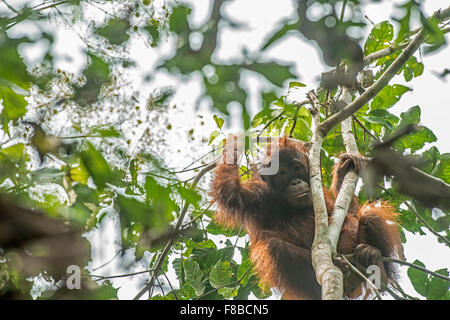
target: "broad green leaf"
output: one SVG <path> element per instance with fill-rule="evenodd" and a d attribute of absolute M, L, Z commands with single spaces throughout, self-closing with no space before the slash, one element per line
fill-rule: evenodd
<path fill-rule="evenodd" d="M 135 199 L 122 196 L 118 196 L 116 201 L 119 207 L 119 211 L 122 227 L 129 226 L 134 222 L 140 223 L 148 227 L 153 228 L 164 229 L 167 225 L 168 222 L 162 212 L 158 211 L 153 208 L 146 205 L 146 204 Z"/>
<path fill-rule="evenodd" d="M 406 81 L 410 81 L 413 77 L 417 77 L 421 75 L 423 73 L 424 67 L 423 63 L 417 61 L 416 57 L 412 56 L 402 68 L 404 77 Z"/>
<path fill-rule="evenodd" d="M 178 186 L 177 189 L 178 194 L 188 203 L 197 206 L 199 201 L 201 200 L 201 196 L 197 191 L 190 189 L 192 188 L 186 188 Z"/>
<path fill-rule="evenodd" d="M 419 106 L 416 106 L 412 107 L 406 111 L 401 113 L 400 117 L 401 119 L 396 129 L 399 130 L 399 129 L 411 124 L 418 124 L 420 121 L 421 111 Z"/>
<path fill-rule="evenodd" d="M 366 42 L 364 46 L 364 52 L 366 56 L 371 53 L 378 51 L 389 46 L 394 36 L 393 30 L 393 26 L 387 21 L 383 21 L 383 22 L 376 24 L 372 29 Z"/>
<path fill-rule="evenodd" d="M 3 106 L 3 110 L 0 114 L 0 120 L 5 131 L 8 132 L 8 124 L 11 120 L 15 124 L 21 117 L 25 115 L 27 103 L 23 95 L 18 94 L 11 89 L 7 86 L 0 84 L 0 99 Z"/>
<path fill-rule="evenodd" d="M 171 31 L 176 33 L 180 33 L 184 31 L 188 31 L 189 26 L 187 17 L 191 14 L 191 9 L 185 6 L 179 6 L 174 8 L 172 14 L 170 15 L 169 22 L 169 27 Z"/>
<path fill-rule="evenodd" d="M 0 150 L 0 153 L 5 155 L 13 162 L 17 162 L 21 160 L 23 158 L 25 149 L 25 145 L 23 143 L 19 143 L 17 144 L 16 144 L 6 148 Z"/>
<path fill-rule="evenodd" d="M 224 297 L 224 298 L 229 299 L 236 296 L 238 293 L 240 286 L 238 285 L 234 287 L 223 287 L 219 289 L 218 288 L 218 293 Z"/>
<path fill-rule="evenodd" d="M 199 264 L 195 261 L 191 259 L 188 259 L 183 262 L 183 264 L 185 283 L 190 285 L 195 291 L 195 295 L 199 296 L 203 294 L 205 290 L 205 286 L 202 281 L 203 279 L 204 274 L 201 270 Z"/>
<path fill-rule="evenodd" d="M 206 229 L 208 233 L 215 235 L 224 235 L 228 237 L 234 236 L 238 235 L 239 230 L 225 227 L 216 223 L 215 223 L 213 219 L 207 226 Z M 241 231 L 241 236 L 244 235 L 243 231 L 242 233 Z"/>
<path fill-rule="evenodd" d="M 6 33 L 0 31 L 0 79 L 4 79 L 16 85 L 25 90 L 29 90 L 30 86 L 31 77 L 27 71 L 27 68 L 22 58 L 19 54 L 17 49 L 21 43 L 30 42 L 27 38 L 14 39 L 10 39 Z"/>
<path fill-rule="evenodd" d="M 423 171 L 431 175 L 436 166 L 440 157 L 440 155 L 439 150 L 435 147 L 433 147 L 428 150 L 424 151 L 421 156 L 426 162 L 426 164 L 420 168 Z"/>
<path fill-rule="evenodd" d="M 444 299 L 449 290 L 449 282 L 434 276 L 431 276 L 431 278 L 428 292 L 426 296 L 428 300 L 437 300 Z M 445 276 L 448 277 L 449 273 L 446 269 L 441 269 L 434 272 Z"/>
<path fill-rule="evenodd" d="M 302 141 L 310 141 L 312 137 L 312 130 L 311 130 L 309 125 L 304 119 L 299 117 L 297 120 L 296 126 L 293 133 L 293 137 Z"/>
<path fill-rule="evenodd" d="M 172 265 L 174 269 L 176 274 L 181 286 L 184 284 L 184 277 L 183 264 L 183 260 L 185 259 L 179 258 L 175 258 L 172 263 Z"/>
<path fill-rule="evenodd" d="M 209 281 L 212 287 L 217 288 L 219 288 L 230 284 L 232 277 L 232 269 L 229 261 L 222 262 L 220 259 L 213 267 L 209 275 Z"/>
<path fill-rule="evenodd" d="M 213 130 L 210 135 L 208 142 L 208 146 L 209 145 L 220 135 L 220 132 L 216 130 Z"/>
<path fill-rule="evenodd" d="M 69 171 L 69 175 L 72 180 L 72 181 L 81 183 L 82 184 L 86 185 L 88 181 L 89 175 L 89 173 L 87 169 L 83 163 L 81 161 L 81 163 L 72 167 Z"/>
<path fill-rule="evenodd" d="M 248 270 L 252 267 L 253 263 L 250 259 L 246 258 L 248 259 L 243 259 L 241 264 L 238 268 L 236 278 L 238 279 L 242 279 L 240 283 L 243 285 L 241 286 L 246 286 L 254 273 L 252 270 Z"/>
<path fill-rule="evenodd" d="M 224 123 L 224 119 L 221 118 L 216 115 L 213 116 L 215 122 L 217 125 L 219 129 L 221 129 Z"/>
<path fill-rule="evenodd" d="M 103 189 L 106 183 L 112 174 L 111 169 L 106 161 L 103 157 L 100 151 L 97 150 L 91 143 L 87 142 L 87 150 L 81 152 L 80 155 L 83 163 L 93 180 L 96 185 L 99 189 Z"/>
<path fill-rule="evenodd" d="M 152 47 L 156 47 L 158 44 L 160 40 L 160 33 L 157 25 L 152 23 L 153 24 L 147 24 L 144 28 L 144 29 L 151 37 L 151 45 Z"/>
<path fill-rule="evenodd" d="M 411 89 L 405 86 L 397 84 L 391 85 L 393 86 L 388 85 L 384 87 L 372 101 L 370 105 L 371 110 L 382 109 L 386 109 L 390 108 L 396 104 L 400 99 L 402 95 Z"/>
<path fill-rule="evenodd" d="M 437 137 L 434 134 L 430 129 L 426 127 L 422 127 L 418 132 L 414 132 L 414 133 L 408 136 L 403 137 L 399 141 L 404 149 L 410 148 L 411 149 L 411 153 L 414 153 L 424 147 L 425 144 L 437 141 Z"/>
<path fill-rule="evenodd" d="M 443 153 L 445 154 L 441 154 L 441 155 L 438 162 L 436 170 L 436 171 L 432 173 L 446 182 L 446 183 L 450 183 L 450 153 Z"/>
<path fill-rule="evenodd" d="M 61 183 L 63 178 L 65 174 L 64 172 L 58 169 L 52 168 L 44 168 L 31 172 L 32 178 L 33 181 L 41 183 L 48 182 Z"/>
<path fill-rule="evenodd" d="M 411 267 L 409 267 L 407 271 L 408 276 L 415 290 L 420 294 L 425 297 L 427 296 L 430 286 L 430 282 L 426 273 Z M 425 268 L 425 265 L 421 262 L 418 260 L 416 260 L 412 263 L 414 264 Z"/>
<path fill-rule="evenodd" d="M 148 202 L 152 209 L 152 212 L 154 212 L 165 217 L 166 220 L 170 222 L 174 219 L 173 212 L 177 207 L 174 201 L 170 197 L 171 193 L 171 189 L 168 188 L 161 185 L 151 176 L 147 176 L 145 182 L 144 186 L 146 195 L 146 202 Z"/>

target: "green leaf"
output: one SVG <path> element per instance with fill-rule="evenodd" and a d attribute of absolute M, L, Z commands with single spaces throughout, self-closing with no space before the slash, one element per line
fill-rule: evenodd
<path fill-rule="evenodd" d="M 440 157 L 440 155 L 439 150 L 435 147 L 433 147 L 428 150 L 427 150 L 422 153 L 422 157 L 426 162 L 426 164 L 420 168 L 423 171 L 429 174 L 432 174 L 433 170 L 435 169 L 437 164 Z"/>
<path fill-rule="evenodd" d="M 6 155 L 9 159 L 10 161 L 14 162 L 18 162 L 23 158 L 25 149 L 25 145 L 23 143 L 19 143 L 0 150 L 0 153 Z"/>
<path fill-rule="evenodd" d="M 20 44 L 28 42 L 30 41 L 26 38 L 14 39 L 10 39 L 6 33 L 0 31 L 0 59 L 1 63 L 0 70 L 0 79 L 4 79 L 16 85 L 25 90 L 29 90 L 30 86 L 31 77 L 27 71 L 27 68 L 24 62 L 17 49 Z"/>
<path fill-rule="evenodd" d="M 157 213 L 157 215 L 161 215 L 161 217 L 165 217 L 164 219 L 169 222 L 174 219 L 173 212 L 177 207 L 174 201 L 170 197 L 171 193 L 171 189 L 163 186 L 158 183 L 153 177 L 147 176 L 144 186 L 146 194 L 146 202 L 148 202 L 151 207 L 153 212 Z"/>
<path fill-rule="evenodd" d="M 407 271 L 408 276 L 415 290 L 420 294 L 425 297 L 427 296 L 430 286 L 430 282 L 426 273 L 423 272 L 414 268 L 410 267 Z M 412 263 L 421 267 L 425 268 L 425 265 L 421 262 L 418 260 L 416 260 Z"/>
<path fill-rule="evenodd" d="M 433 300 L 444 299 L 449 290 L 449 282 L 434 276 L 431 276 L 431 278 L 428 292 L 426 296 L 428 300 Z M 437 273 L 448 277 L 449 273 L 446 269 L 442 269 L 435 271 Z"/>
<path fill-rule="evenodd" d="M 63 178 L 65 174 L 64 172 L 58 169 L 52 168 L 44 168 L 31 172 L 32 178 L 33 181 L 42 183 L 46 182 L 61 183 Z"/>
<path fill-rule="evenodd" d="M 129 28 L 129 21 L 126 19 L 110 19 L 104 27 L 96 29 L 96 33 L 106 38 L 111 44 L 119 45 L 125 42 L 130 38 L 127 32 Z"/>
<path fill-rule="evenodd" d="M 421 75 L 423 73 L 424 67 L 423 63 L 417 61 L 416 57 L 412 56 L 402 68 L 404 77 L 406 81 L 410 81 L 413 77 L 417 77 Z"/>
<path fill-rule="evenodd" d="M 195 295 L 199 296 L 203 294 L 205 290 L 205 286 L 202 281 L 204 273 L 201 270 L 199 264 L 195 261 L 191 259 L 188 259 L 183 262 L 184 275 L 185 283 L 190 285 L 195 291 Z"/>
<path fill-rule="evenodd" d="M 389 46 L 394 36 L 394 30 L 392 25 L 387 21 L 383 21 L 383 22 L 376 24 L 372 29 L 366 42 L 364 46 L 364 52 L 366 56 L 371 53 L 378 51 Z"/>
<path fill-rule="evenodd" d="M 157 25 L 153 24 L 147 24 L 144 28 L 144 29 L 151 37 L 151 41 L 152 39 L 151 45 L 152 47 L 156 47 L 160 40 L 160 33 Z"/>
<path fill-rule="evenodd" d="M 232 269 L 229 261 L 222 262 L 220 259 L 212 268 L 209 277 L 209 281 L 212 287 L 217 288 L 219 288 L 229 284 L 231 282 L 232 276 Z"/>
<path fill-rule="evenodd" d="M 302 118 L 297 118 L 297 121 L 296 126 L 293 133 L 293 137 L 302 141 L 310 141 L 312 137 L 312 130 L 310 129 L 310 125 Z"/>
<path fill-rule="evenodd" d="M 450 153 L 443 153 L 445 154 L 441 154 L 441 155 L 438 162 L 436 170 L 436 171 L 432 173 L 446 182 L 446 183 L 450 183 Z"/>
<path fill-rule="evenodd" d="M 290 71 L 290 66 L 283 66 L 278 64 L 274 62 L 268 62 L 266 63 L 256 63 L 252 64 L 249 68 L 251 70 L 259 73 L 265 77 L 268 80 L 278 87 L 282 87 L 285 80 L 296 77 Z"/>
<path fill-rule="evenodd" d="M 18 94 L 8 87 L 9 86 L 0 85 L 0 98 L 3 109 L 0 115 L 0 120 L 5 131 L 8 132 L 8 124 L 11 120 L 15 124 L 20 118 L 26 114 L 27 108 L 26 110 L 27 103 L 23 95 Z"/>
<path fill-rule="evenodd" d="M 188 203 L 190 204 L 197 205 L 201 199 L 201 195 L 196 191 L 189 188 L 179 187 L 181 186 L 177 187 L 178 194 Z"/>
<path fill-rule="evenodd" d="M 88 54 L 91 61 L 87 68 L 82 72 L 87 81 L 80 87 L 75 87 L 74 99 L 81 107 L 85 107 L 94 104 L 98 100 L 102 86 L 109 80 L 110 70 L 109 64 L 104 61 L 99 57 L 91 53 Z"/>
<path fill-rule="evenodd" d="M 262 47 L 261 51 L 265 50 L 266 49 L 274 43 L 286 35 L 289 31 L 294 30 L 298 30 L 299 24 L 298 22 L 291 23 L 285 22 L 283 22 L 281 27 L 272 34 L 266 41 Z"/>
<path fill-rule="evenodd" d="M 172 263 L 172 265 L 174 269 L 181 286 L 184 284 L 184 278 L 183 263 L 184 259 L 180 258 L 175 258 Z"/>
<path fill-rule="evenodd" d="M 108 164 L 102 155 L 100 151 L 96 150 L 96 149 L 91 143 L 87 142 L 87 150 L 80 153 L 80 155 L 84 165 L 92 178 L 93 178 L 94 182 L 99 189 L 103 189 L 106 183 L 110 177 L 112 173 L 110 168 Z"/>
<path fill-rule="evenodd" d="M 215 223 L 213 219 L 211 221 L 206 228 L 207 232 L 213 235 L 223 235 L 227 237 L 235 236 L 239 234 L 239 230 L 222 226 L 222 225 Z M 242 236 L 246 233 L 242 232 L 241 231 L 241 236 Z"/>
<path fill-rule="evenodd" d="M 420 121 L 421 111 L 419 106 L 414 106 L 409 109 L 405 112 L 402 112 L 400 116 L 401 120 L 397 127 L 397 130 L 411 124 L 418 124 Z"/>
<path fill-rule="evenodd" d="M 221 118 L 216 115 L 213 116 L 215 122 L 217 125 L 219 129 L 221 129 L 224 123 L 224 119 Z"/>
<path fill-rule="evenodd" d="M 174 8 L 172 14 L 170 15 L 169 22 L 169 30 L 178 34 L 189 30 L 189 27 L 187 18 L 191 13 L 191 9 L 185 6 L 179 6 Z"/>
<path fill-rule="evenodd" d="M 397 84 L 391 85 L 393 86 L 388 85 L 384 87 L 372 101 L 370 105 L 371 110 L 382 109 L 386 109 L 390 108 L 396 104 L 400 99 L 402 95 L 411 89 L 405 86 Z"/>
<path fill-rule="evenodd" d="M 298 82 L 290 82 L 289 85 L 290 90 L 292 88 L 302 87 L 306 87 L 306 85 L 302 83 Z"/>
<path fill-rule="evenodd" d="M 242 279 L 240 283 L 243 285 L 241 286 L 246 286 L 254 273 L 251 269 L 249 272 L 249 268 L 251 268 L 253 264 L 253 263 L 250 258 L 249 260 L 247 257 L 247 259 L 243 259 L 241 264 L 238 268 L 236 277 L 238 278 L 236 279 Z M 245 273 L 245 278 L 244 276 Z"/>
<path fill-rule="evenodd" d="M 234 287 L 223 287 L 219 289 L 218 288 L 218 293 L 224 297 L 224 298 L 229 299 L 233 297 L 237 296 L 240 286 L 238 285 Z"/>
<path fill-rule="evenodd" d="M 209 146 L 220 134 L 220 132 L 216 130 L 213 130 L 210 135 L 208 143 Z"/>
<path fill-rule="evenodd" d="M 410 148 L 412 154 L 421 149 L 426 143 L 430 143 L 438 140 L 432 131 L 426 127 L 421 127 L 420 130 L 409 135 L 403 137 L 396 141 L 394 145 L 398 150 L 404 150 Z"/>
<path fill-rule="evenodd" d="M 83 162 L 82 162 L 78 164 L 74 164 L 74 166 L 70 168 L 69 173 L 69 177 L 70 177 L 72 181 L 82 183 L 80 184 L 86 185 L 88 181 L 89 177 L 89 172 Z"/>

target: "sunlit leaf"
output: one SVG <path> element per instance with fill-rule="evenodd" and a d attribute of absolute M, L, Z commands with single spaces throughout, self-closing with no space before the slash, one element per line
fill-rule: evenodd
<path fill-rule="evenodd" d="M 407 271 L 408 276 L 415 290 L 421 295 L 426 297 L 428 293 L 430 286 L 430 282 L 428 278 L 427 274 L 422 271 L 418 270 L 414 268 L 410 267 Z M 415 260 L 413 263 L 416 265 L 420 266 L 425 268 L 425 265 L 421 262 L 419 260 Z"/>
<path fill-rule="evenodd" d="M 3 110 L 0 114 L 0 120 L 5 131 L 8 132 L 8 124 L 11 120 L 15 124 L 24 114 L 25 116 L 27 103 L 23 95 L 18 94 L 8 87 L 0 84 L 0 99 L 3 106 Z"/>
<path fill-rule="evenodd" d="M 197 296 L 201 295 L 203 294 L 205 290 L 205 286 L 202 281 L 204 273 L 201 270 L 199 264 L 195 261 L 190 259 L 186 259 L 183 263 L 184 274 L 185 282 L 193 287 Z"/>
<path fill-rule="evenodd" d="M 383 22 L 376 24 L 372 29 L 368 37 L 364 46 L 364 51 L 365 55 L 378 51 L 389 46 L 394 36 L 392 23 L 391 25 L 388 21 L 383 21 Z"/>
<path fill-rule="evenodd" d="M 98 151 L 91 143 L 87 143 L 87 149 L 80 153 L 81 158 L 85 167 L 94 181 L 98 188 L 104 188 L 106 183 L 110 177 L 112 173 L 111 174 L 111 169 L 106 161 L 103 157 L 100 151 Z"/>

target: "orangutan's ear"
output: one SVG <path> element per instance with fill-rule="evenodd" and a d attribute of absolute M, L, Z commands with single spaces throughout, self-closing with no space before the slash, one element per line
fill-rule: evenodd
<path fill-rule="evenodd" d="M 312 142 L 304 142 L 303 144 L 305 148 L 309 151 L 312 145 Z"/>

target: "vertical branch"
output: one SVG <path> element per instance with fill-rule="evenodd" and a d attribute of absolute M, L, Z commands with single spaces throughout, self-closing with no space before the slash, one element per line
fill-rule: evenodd
<path fill-rule="evenodd" d="M 359 176 L 352 170 L 345 175 L 341 188 L 337 197 L 331 217 L 332 217 L 329 229 L 329 235 L 333 254 L 336 253 L 340 232 L 353 196 Z M 342 136 L 347 153 L 352 154 L 358 154 L 358 149 L 355 138 L 352 131 L 351 121 L 351 117 L 348 117 L 341 122 Z M 346 106 L 352 102 L 352 96 L 348 88 L 343 88 L 343 92 L 340 100 L 343 104 L 337 104 Z"/>
<path fill-rule="evenodd" d="M 309 92 L 308 96 L 312 103 L 311 113 L 313 117 L 315 128 L 312 139 L 312 143 L 309 155 L 310 179 L 310 185 L 315 215 L 315 236 L 311 251 L 312 259 L 312 263 L 316 273 L 316 277 L 322 288 L 322 300 L 339 300 L 343 299 L 343 276 L 342 271 L 333 264 L 331 246 L 328 230 L 328 214 L 325 202 L 321 173 L 320 158 L 322 144 L 325 136 L 324 132 L 320 130 L 320 104 L 313 92 Z"/>

